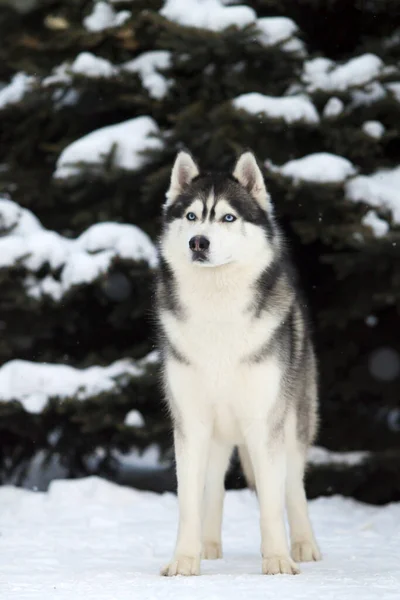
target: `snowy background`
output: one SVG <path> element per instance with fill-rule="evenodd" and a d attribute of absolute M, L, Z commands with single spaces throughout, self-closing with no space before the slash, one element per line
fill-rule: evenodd
<path fill-rule="evenodd" d="M 0 2 L 0 406 L 0 578 L 4 599 L 88 598 L 221 597 L 343 598 L 397 598 L 399 589 L 400 499 L 400 38 L 397 1 L 249 0 L 248 4 L 225 0 L 134 0 L 8 1 Z M 313 519 L 324 557 L 322 564 L 304 566 L 302 578 L 259 578 L 257 502 L 245 485 L 235 459 L 229 474 L 224 537 L 226 555 L 222 563 L 205 565 L 202 582 L 165 582 L 156 575 L 172 549 L 177 513 L 170 427 L 157 387 L 158 361 L 151 310 L 159 216 L 173 158 L 181 147 L 189 148 L 204 167 L 230 167 L 238 153 L 249 146 L 256 152 L 299 269 L 313 317 L 321 374 L 321 428 L 317 445 L 310 450 L 307 486 Z"/>
<path fill-rule="evenodd" d="M 398 553 L 400 542 L 400 45 L 399 10 L 397 0 L 302 0 L 68 0 L 3 0 L 0 4 L 0 486 L 0 597 L 39 600 L 50 598 L 233 598 L 350 599 L 398 599 L 400 584 Z M 158 577 L 159 568 L 169 557 L 175 537 L 177 509 L 169 422 L 157 389 L 158 361 L 151 310 L 159 216 L 173 158 L 182 147 L 189 148 L 204 167 L 230 167 L 238 153 L 249 146 L 257 153 L 281 223 L 287 232 L 312 312 L 321 373 L 321 427 L 317 445 L 310 450 L 307 483 L 311 514 L 324 559 L 321 563 L 303 566 L 301 577 L 261 578 L 257 501 L 245 485 L 235 459 L 228 475 L 223 560 L 203 566 L 203 579 L 167 581 Z"/>

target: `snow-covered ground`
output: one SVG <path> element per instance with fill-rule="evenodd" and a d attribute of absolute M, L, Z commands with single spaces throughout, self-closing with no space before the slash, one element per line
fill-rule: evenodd
<path fill-rule="evenodd" d="M 225 556 L 223 560 L 203 562 L 201 577 L 165 579 L 159 576 L 159 567 L 170 558 L 176 533 L 177 507 L 176 497 L 170 494 L 158 495 L 122 488 L 97 478 L 53 482 L 48 493 L 32 492 L 11 487 L 0 488 L 0 577 L 1 597 L 7 600 L 154 600 L 207 599 L 296 600 L 397 600 L 399 596 L 400 574 L 398 555 L 400 540 L 400 503 L 379 508 L 364 505 L 341 497 L 321 498 L 310 502 L 311 515 L 324 558 L 322 562 L 302 565 L 302 574 L 298 576 L 264 576 L 260 574 L 258 510 L 255 495 L 248 490 L 227 492 L 223 537 Z"/>

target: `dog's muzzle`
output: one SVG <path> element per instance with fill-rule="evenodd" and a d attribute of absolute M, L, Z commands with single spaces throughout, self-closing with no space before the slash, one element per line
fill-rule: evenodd
<path fill-rule="evenodd" d="M 210 242 L 208 238 L 204 236 L 193 236 L 189 241 L 189 247 L 192 252 L 192 257 L 193 261 L 203 262 L 207 260 L 207 256 L 206 255 L 208 250 L 210 246 Z"/>

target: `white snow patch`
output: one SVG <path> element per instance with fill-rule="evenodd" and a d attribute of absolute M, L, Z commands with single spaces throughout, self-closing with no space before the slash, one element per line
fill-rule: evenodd
<path fill-rule="evenodd" d="M 355 177 L 346 184 L 346 196 L 351 200 L 357 202 L 363 202 L 372 206 L 377 207 L 385 208 L 391 211 L 394 220 L 398 225 L 400 222 L 400 165 L 392 170 L 386 169 L 379 170 L 372 175 Z"/>
<path fill-rule="evenodd" d="M 282 44 L 281 49 L 287 52 L 295 53 L 299 55 L 299 56 L 303 56 L 306 54 L 306 50 L 303 42 L 299 39 L 294 37 L 294 38 L 290 39 Z"/>
<path fill-rule="evenodd" d="M 42 86 L 45 87 L 52 85 L 59 84 L 67 84 L 67 85 L 71 82 L 70 67 L 69 63 L 65 62 L 53 68 L 51 75 L 45 77 L 42 81 Z"/>
<path fill-rule="evenodd" d="M 37 217 L 30 211 L 21 207 L 11 200 L 0 196 L 0 231 L 3 236 L 6 231 L 12 230 L 12 234 L 21 237 L 34 233 L 43 229 Z"/>
<path fill-rule="evenodd" d="M 142 81 L 143 86 L 148 90 L 151 97 L 158 99 L 164 98 L 170 82 L 162 75 L 158 71 L 158 69 L 167 69 L 171 63 L 171 52 L 159 50 L 160 51 L 151 51 L 143 53 L 138 57 L 121 65 L 123 71 L 138 73 Z"/>
<path fill-rule="evenodd" d="M 394 96 L 399 103 L 400 101 L 400 82 L 394 82 L 392 83 L 387 83 L 385 86 Z"/>
<path fill-rule="evenodd" d="M 338 116 L 343 113 L 344 108 L 344 104 L 339 98 L 335 97 L 331 97 L 326 104 L 323 110 L 323 117 L 328 118 L 333 118 Z"/>
<path fill-rule="evenodd" d="M 61 269 L 60 281 L 49 275 L 41 281 L 32 276 L 25 281 L 29 295 L 37 298 L 47 295 L 58 301 L 73 285 L 91 282 L 108 270 L 115 257 L 147 262 L 152 269 L 157 265 L 157 253 L 152 241 L 142 230 L 133 225 L 106 222 L 93 225 L 74 240 L 66 238 L 53 231 L 46 230 L 29 210 L 20 207 L 10 200 L 0 198 L 0 268 L 8 268 L 18 263 L 33 272 L 37 271 L 47 262 L 53 270 Z"/>
<path fill-rule="evenodd" d="M 249 25 L 255 25 L 258 30 L 257 41 L 266 46 L 281 44 L 282 49 L 288 52 L 304 53 L 304 45 L 301 40 L 293 36 L 299 30 L 294 21 L 286 17 L 267 17 L 258 19 L 255 10 L 239 2 L 230 2 L 235 6 L 230 5 L 226 6 L 227 2 L 223 0 L 167 0 L 160 12 L 164 17 L 181 25 L 206 29 L 212 31 L 221 31 L 231 26 L 242 28 Z"/>
<path fill-rule="evenodd" d="M 384 88 L 380 82 L 374 81 L 365 86 L 363 89 L 358 89 L 353 90 L 351 94 L 352 98 L 352 107 L 356 108 L 360 106 L 368 106 L 377 102 L 386 97 L 386 92 Z"/>
<path fill-rule="evenodd" d="M 323 153 L 314 153 L 299 159 L 292 160 L 279 167 L 278 167 L 267 161 L 267 167 L 273 171 L 278 172 L 284 176 L 293 178 L 296 181 L 305 181 L 319 183 L 339 183 L 356 173 L 355 167 L 349 160 L 337 155 L 321 152 Z"/>
<path fill-rule="evenodd" d="M 274 45 L 280 43 L 289 39 L 296 33 L 298 32 L 298 28 L 296 24 L 292 19 L 285 17 L 265 17 L 257 20 L 257 27 L 261 30 L 262 34 L 260 40 L 266 45 Z"/>
<path fill-rule="evenodd" d="M 33 492 L 10 486 L 0 487 L 0 513 L 2 581 L 2 594 L 5 599 L 32 600 L 106 600 L 157 599 L 196 600 L 229 598 L 233 600 L 249 597 L 253 600 L 316 600 L 327 599 L 396 600 L 400 586 L 400 572 L 398 566 L 400 503 L 394 503 L 384 507 L 370 506 L 337 496 L 309 501 L 311 520 L 323 554 L 321 563 L 305 563 L 301 565 L 302 574 L 297 577 L 284 576 L 270 577 L 261 575 L 259 512 L 256 496 L 248 490 L 226 492 L 223 527 L 224 560 L 202 562 L 202 576 L 194 578 L 179 577 L 172 580 L 158 576 L 160 567 L 170 559 L 176 535 L 178 508 L 174 494 L 156 494 L 129 489 L 95 477 L 81 479 L 52 481 L 48 492 Z"/>
<path fill-rule="evenodd" d="M 231 101 L 236 109 L 244 110 L 249 113 L 256 115 L 262 113 L 273 119 L 282 119 L 287 123 L 292 123 L 301 121 L 312 124 L 319 122 L 319 118 L 316 108 L 308 97 L 304 95 L 299 95 L 284 97 L 273 97 L 254 92 L 242 95 Z"/>
<path fill-rule="evenodd" d="M 357 465 L 361 463 L 370 456 L 370 452 L 364 451 L 336 452 L 318 446 L 314 446 L 309 449 L 307 463 L 314 465 L 322 465 L 341 464 L 351 466 Z"/>
<path fill-rule="evenodd" d="M 381 122 L 372 120 L 366 122 L 362 125 L 362 129 L 365 134 L 375 139 L 379 139 L 383 136 L 385 132 L 385 128 L 383 124 Z"/>
<path fill-rule="evenodd" d="M 26 74 L 23 72 L 17 72 L 12 78 L 10 83 L 4 87 L 0 89 L 0 110 L 11 104 L 15 104 L 20 102 L 28 91 L 32 89 L 35 78 Z"/>
<path fill-rule="evenodd" d="M 127 453 L 123 453 L 116 450 L 112 452 L 113 457 L 118 461 L 119 470 L 121 471 L 135 469 L 143 469 L 147 470 L 158 469 L 161 467 L 166 466 L 167 462 L 162 460 L 159 446 L 155 444 L 146 447 L 142 452 L 136 449 L 134 449 Z"/>
<path fill-rule="evenodd" d="M 376 237 L 384 237 L 388 232 L 390 228 L 388 222 L 378 216 L 375 211 L 371 210 L 362 218 L 362 224 L 370 228 Z"/>
<path fill-rule="evenodd" d="M 143 417 L 141 413 L 137 410 L 132 410 L 130 411 L 129 411 L 125 418 L 124 424 L 128 426 L 140 428 L 144 426 L 145 422 Z"/>
<path fill-rule="evenodd" d="M 140 153 L 145 150 L 161 148 L 161 143 L 153 134 L 158 134 L 159 130 L 155 121 L 146 115 L 96 130 L 77 140 L 63 150 L 58 160 L 54 177 L 60 179 L 79 175 L 82 165 L 91 166 L 100 166 L 115 147 L 114 156 L 114 164 L 122 169 L 133 170 L 139 169 L 145 164 L 145 158 Z"/>
<path fill-rule="evenodd" d="M 121 11 L 117 13 L 114 9 L 108 2 L 99 1 L 94 4 L 92 13 L 84 18 L 83 21 L 85 27 L 88 31 L 97 32 L 110 28 L 117 27 L 121 25 L 131 17 L 131 12 L 127 10 Z"/>
<path fill-rule="evenodd" d="M 235 26 L 242 27 L 256 22 L 257 18 L 254 10 L 247 6 L 242 5 L 238 6 L 224 6 L 220 0 L 166 0 L 164 7 L 160 10 L 160 14 L 170 20 L 185 26 L 207 29 L 213 31 L 221 31 L 230 26 Z"/>
<path fill-rule="evenodd" d="M 108 222 L 98 223 L 90 227 L 85 231 L 76 239 L 75 244 L 76 248 L 89 253 L 97 253 L 106 250 L 115 250 L 119 257 L 128 259 L 133 258 L 136 260 L 146 260 L 153 268 L 156 263 L 154 246 L 149 237 L 144 232 L 134 225 Z"/>
<path fill-rule="evenodd" d="M 342 91 L 350 88 L 364 85 L 379 76 L 382 72 L 384 68 L 384 63 L 379 57 L 370 53 L 368 53 L 352 59 L 342 65 L 336 66 L 331 60 L 323 58 L 317 58 L 305 62 L 303 73 L 303 80 L 308 86 L 308 91 L 322 90 L 330 92 L 333 91 Z"/>
<path fill-rule="evenodd" d="M 98 57 L 89 52 L 81 52 L 70 66 L 70 71 L 75 74 L 84 75 L 90 78 L 107 78 L 116 75 L 118 71 L 108 60 Z"/>
<path fill-rule="evenodd" d="M 51 398 L 65 399 L 72 398 L 83 400 L 101 393 L 118 389 L 118 379 L 130 377 L 139 377 L 143 372 L 143 367 L 146 363 L 146 358 L 137 363 L 128 359 L 119 360 L 106 367 L 94 366 L 83 369 L 77 369 L 67 365 L 38 363 L 22 360 L 13 360 L 4 364 L 0 369 L 0 402 L 19 401 L 27 412 L 34 413 L 41 413 Z"/>

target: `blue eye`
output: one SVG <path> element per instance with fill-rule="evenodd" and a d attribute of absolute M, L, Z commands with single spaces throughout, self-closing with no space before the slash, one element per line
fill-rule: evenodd
<path fill-rule="evenodd" d="M 221 219 L 225 222 L 233 222 L 237 219 L 236 218 L 234 215 L 230 214 L 227 214 Z"/>
<path fill-rule="evenodd" d="M 194 221 L 198 218 L 196 216 L 193 212 L 189 212 L 186 216 L 186 218 L 190 221 Z"/>

